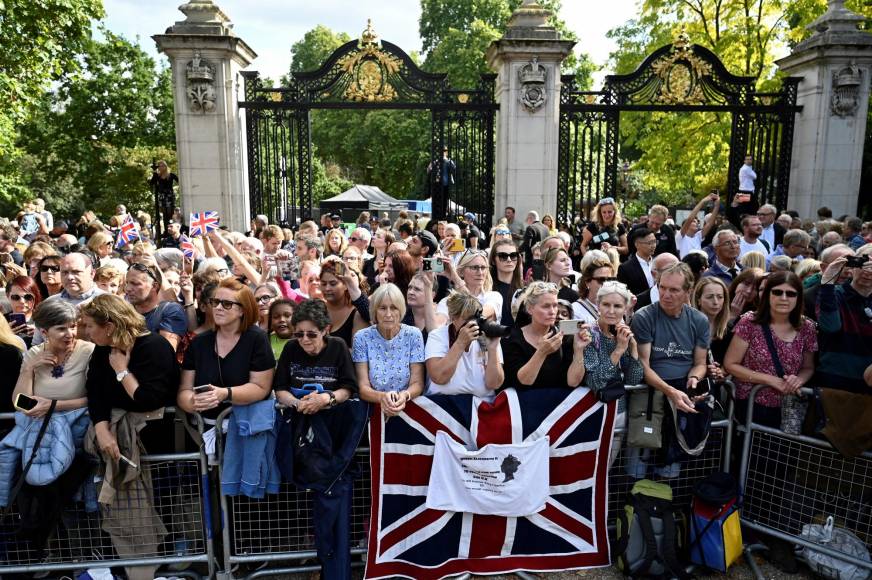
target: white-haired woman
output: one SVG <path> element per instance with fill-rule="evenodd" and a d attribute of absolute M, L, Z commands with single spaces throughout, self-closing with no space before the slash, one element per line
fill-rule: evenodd
<path fill-rule="evenodd" d="M 420 329 L 402 323 L 406 310 L 406 304 L 402 293 L 396 285 L 388 283 L 379 287 L 370 298 L 371 312 L 374 324 L 358 332 L 353 339 L 352 360 L 355 364 L 361 399 L 380 405 L 383 413 L 389 417 L 403 411 L 406 403 L 423 392 L 424 384 L 424 342 Z"/>
<path fill-rule="evenodd" d="M 454 292 L 447 299 L 449 324 L 435 329 L 429 334 L 425 350 L 426 367 L 431 382 L 428 388 L 428 394 L 471 394 L 489 401 L 493 399 L 495 390 L 501 386 L 504 380 L 503 359 L 499 338 L 487 338 L 482 335 L 475 320 L 482 315 L 482 307 L 476 297 L 464 292 Z"/>
<path fill-rule="evenodd" d="M 456 270 L 459 280 L 455 280 L 455 285 L 469 294 L 477 298 L 482 308 L 482 316 L 497 322 L 501 321 L 503 298 L 501 294 L 492 290 L 493 284 L 488 265 L 488 256 L 484 250 L 471 250 L 464 251 L 457 263 Z M 440 301 L 437 307 L 437 313 L 447 318 L 450 317 L 446 297 Z M 462 280 L 462 285 L 458 284 Z"/>
<path fill-rule="evenodd" d="M 600 286 L 595 297 L 598 309 L 598 318 L 594 327 L 592 342 L 584 349 L 584 365 L 581 370 L 584 378 L 584 384 L 595 391 L 601 391 L 618 380 L 625 385 L 633 385 L 641 383 L 643 376 L 643 368 L 639 360 L 638 347 L 629 326 L 624 321 L 624 316 L 631 307 L 633 297 L 625 284 L 615 281 L 607 281 Z M 617 400 L 618 410 L 616 425 L 623 425 L 626 420 L 626 400 L 622 397 Z M 610 457 L 610 466 L 616 457 L 621 445 L 622 434 L 615 434 Z"/>
<path fill-rule="evenodd" d="M 578 387 L 584 378 L 583 351 L 593 338 L 590 329 L 585 323 L 574 335 L 564 337 L 555 326 L 558 308 L 558 289 L 556 284 L 536 281 L 530 284 L 519 299 L 526 313 L 516 315 L 516 324 L 509 335 L 501 340 L 505 361 L 505 386 L 521 389 L 556 387 Z"/>

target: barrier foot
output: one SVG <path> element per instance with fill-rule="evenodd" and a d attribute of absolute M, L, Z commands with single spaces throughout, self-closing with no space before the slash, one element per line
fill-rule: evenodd
<path fill-rule="evenodd" d="M 756 580 L 764 580 L 764 576 L 755 559 L 753 553 L 757 551 L 767 550 L 766 546 L 762 544 L 754 544 L 750 545 L 743 546 L 743 554 L 746 562 Z"/>

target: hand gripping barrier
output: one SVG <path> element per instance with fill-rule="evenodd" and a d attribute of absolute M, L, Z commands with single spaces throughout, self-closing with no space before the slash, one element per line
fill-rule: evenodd
<path fill-rule="evenodd" d="M 749 404 L 744 421 L 745 434 L 741 459 L 740 476 L 744 492 L 744 505 L 741 518 L 745 527 L 816 551 L 870 570 L 872 563 L 855 558 L 824 545 L 811 542 L 801 537 L 802 526 L 808 524 L 822 524 L 832 515 L 836 526 L 846 529 L 861 539 L 868 548 L 872 548 L 872 453 L 868 452 L 857 458 L 845 458 L 825 440 L 801 435 L 793 435 L 753 422 L 753 404 Z M 748 546 L 745 550 L 747 559 L 758 578 L 762 578 L 750 553 L 762 546 Z M 749 395 L 749 401 L 754 401 L 762 385 L 756 385 Z M 804 388 L 803 395 L 813 395 L 813 390 Z"/>
<path fill-rule="evenodd" d="M 19 573 L 54 572 L 113 566 L 133 567 L 200 564 L 199 569 L 214 575 L 214 546 L 208 523 L 210 510 L 208 494 L 202 492 L 208 485 L 205 455 L 202 450 L 196 452 L 149 455 L 141 457 L 142 470 L 152 478 L 152 498 L 146 494 L 136 495 L 123 507 L 115 506 L 114 511 L 119 520 L 137 521 L 137 525 L 122 530 L 135 555 L 123 558 L 118 555 L 109 534 L 104 530 L 110 526 L 97 507 L 96 498 L 99 486 L 86 485 L 62 513 L 61 522 L 49 536 L 46 547 L 41 556 L 36 554 L 29 542 L 22 540 L 17 532 L 21 519 L 14 505 L 0 522 L 0 575 Z M 168 533 L 157 546 L 139 531 L 162 524 Z M 0 431 L 4 436 L 14 424 L 14 414 L 0 414 Z M 202 575 L 192 570 L 175 570 L 170 574 L 197 577 Z M 96 461 L 85 483 L 94 481 L 97 467 Z M 196 416 L 194 429 L 202 433 L 202 424 Z M 165 415 L 175 415 L 175 409 L 168 408 Z"/>

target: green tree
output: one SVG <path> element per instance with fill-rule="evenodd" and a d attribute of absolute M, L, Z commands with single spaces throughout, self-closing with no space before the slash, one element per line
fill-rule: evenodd
<path fill-rule="evenodd" d="M 2 0 L 0 4 L 0 98 L 4 105 L 0 111 L 0 156 L 11 156 L 21 154 L 14 151 L 15 127 L 23 121 L 50 82 L 77 68 L 76 55 L 81 53 L 90 37 L 92 22 L 104 16 L 101 0 Z"/>
<path fill-rule="evenodd" d="M 314 71 L 320 68 L 331 54 L 338 48 L 351 40 L 350 36 L 343 32 L 336 33 L 326 26 L 320 24 L 305 33 L 302 39 L 293 44 L 291 50 L 291 59 L 290 72 Z"/>

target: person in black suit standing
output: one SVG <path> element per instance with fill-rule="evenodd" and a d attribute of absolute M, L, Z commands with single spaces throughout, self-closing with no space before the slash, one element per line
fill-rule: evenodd
<path fill-rule="evenodd" d="M 652 268 L 652 261 L 657 241 L 655 233 L 648 228 L 639 228 L 635 236 L 634 241 L 636 252 L 618 267 L 617 280 L 624 283 L 634 295 L 638 295 L 650 289 L 655 283 Z"/>
<path fill-rule="evenodd" d="M 539 221 L 539 216 L 537 211 L 529 211 L 526 220 L 527 226 L 520 250 L 524 253 L 525 267 L 532 266 L 532 249 L 535 244 L 542 241 L 549 236 L 549 231 L 547 227 Z"/>
<path fill-rule="evenodd" d="M 760 238 L 766 241 L 772 251 L 779 245 L 783 244 L 783 237 L 786 232 L 785 228 L 780 224 L 775 221 L 778 215 L 776 207 L 770 204 L 764 204 L 758 209 L 756 214 L 764 228 Z"/>
<path fill-rule="evenodd" d="M 628 235 L 629 255 L 632 256 L 636 251 L 635 244 L 637 239 L 640 239 L 640 234 L 643 228 L 647 230 L 655 235 L 656 246 L 652 255 L 657 256 L 663 253 L 671 253 L 678 256 L 678 249 L 676 243 L 676 229 L 672 226 L 665 224 L 669 216 L 668 210 L 665 206 L 659 205 L 653 205 L 648 212 L 648 219 L 646 225 L 634 226 Z"/>

